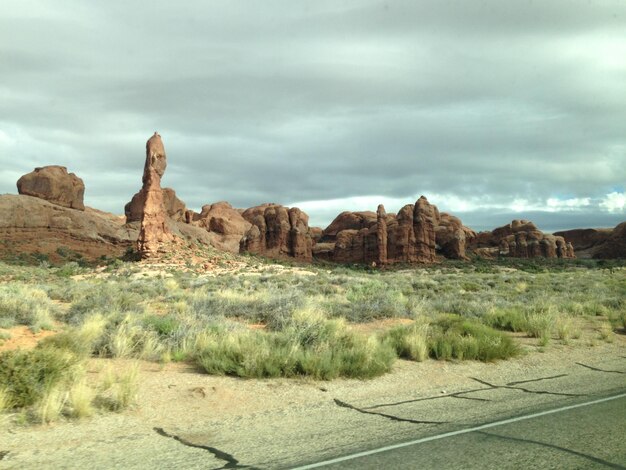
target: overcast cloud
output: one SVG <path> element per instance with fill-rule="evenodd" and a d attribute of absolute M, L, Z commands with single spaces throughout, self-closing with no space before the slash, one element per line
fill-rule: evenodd
<path fill-rule="evenodd" d="M 626 1 L 581 1 L 364 1 L 106 1 L 100 2 L 3 0 L 0 6 L 0 193 L 14 193 L 17 178 L 37 166 L 60 164 L 79 175 L 86 183 L 85 204 L 117 213 L 140 187 L 146 141 L 156 129 L 162 135 L 169 160 L 164 180 L 193 209 L 223 199 L 240 208 L 270 202 L 299 206 L 310 214 L 312 224 L 326 226 L 341 210 L 374 210 L 380 201 L 393 212 L 424 194 L 442 210 L 451 211 L 475 229 L 493 228 L 516 218 L 531 218 L 546 230 L 593 226 L 614 226 L 626 217 Z"/>

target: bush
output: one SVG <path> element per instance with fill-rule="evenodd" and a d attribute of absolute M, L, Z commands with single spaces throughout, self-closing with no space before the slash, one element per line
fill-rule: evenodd
<path fill-rule="evenodd" d="M 347 331 L 344 323 L 339 320 L 327 320 L 317 313 L 305 312 L 296 313 L 293 319 L 282 331 L 276 332 L 249 331 L 237 332 L 214 332 L 205 346 L 196 357 L 196 361 L 201 369 L 211 374 L 261 378 L 266 377 L 283 377 L 306 376 L 318 379 L 328 380 L 338 377 L 367 378 L 374 377 L 389 371 L 395 359 L 395 353 L 389 345 L 381 343 L 376 337 L 367 338 Z"/>
<path fill-rule="evenodd" d="M 27 407 L 41 400 L 48 392 L 64 382 L 71 382 L 80 371 L 80 361 L 74 354 L 69 351 L 51 347 L 40 347 L 27 351 L 16 350 L 0 353 L 0 381 L 6 388 L 9 403 L 15 408 Z"/>
<path fill-rule="evenodd" d="M 383 335 L 384 341 L 391 345 L 400 357 L 413 360 L 423 360 L 426 356 L 425 351 L 431 358 L 447 360 L 453 359 L 491 361 L 498 359 L 506 359 L 519 354 L 519 348 L 510 337 L 474 320 L 466 319 L 457 315 L 442 315 L 427 326 L 423 323 L 397 327 Z"/>
<path fill-rule="evenodd" d="M 11 284 L 9 285 L 0 285 L 0 328 L 8 328 L 17 324 L 29 326 L 34 329 L 51 329 L 53 324 L 54 318 L 60 312 L 43 289 L 20 284 Z"/>
<path fill-rule="evenodd" d="M 377 280 L 368 280 L 363 282 L 354 284 L 349 287 L 346 294 L 346 298 L 349 303 L 345 316 L 349 321 L 364 322 L 371 321 L 376 319 L 406 316 L 407 312 L 406 307 L 406 302 L 401 292 L 393 288 L 384 282 Z"/>

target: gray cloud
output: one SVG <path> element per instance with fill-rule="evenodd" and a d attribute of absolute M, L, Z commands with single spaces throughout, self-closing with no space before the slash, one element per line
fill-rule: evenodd
<path fill-rule="evenodd" d="M 371 196 L 409 201 L 417 195 L 447 195 L 441 201 L 430 199 L 447 210 L 448 197 L 474 202 L 472 207 L 458 212 L 466 223 L 483 226 L 503 224 L 502 216 L 528 217 L 550 199 L 590 198 L 589 205 L 550 212 L 550 229 L 610 224 L 626 218 L 624 206 L 606 210 L 600 204 L 609 192 L 624 193 L 626 172 L 626 5 L 621 0 L 528 2 L 475 1 L 287 1 L 253 2 L 234 1 L 144 2 L 113 1 L 94 4 L 76 1 L 7 1 L 0 13 L 0 153 L 3 165 L 0 192 L 14 192 L 16 177 L 38 165 L 63 164 L 86 180 L 86 203 L 116 213 L 140 186 L 145 141 L 155 129 L 163 135 L 170 162 L 163 184 L 173 187 L 191 208 L 222 199 L 242 208 L 268 201 L 288 204 Z M 326 203 L 307 206 L 313 222 L 324 225 L 332 218 Z M 525 200 L 528 213 L 511 212 L 515 201 Z"/>

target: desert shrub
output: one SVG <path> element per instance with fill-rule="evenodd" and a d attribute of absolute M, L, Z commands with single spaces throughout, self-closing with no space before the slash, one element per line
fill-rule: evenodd
<path fill-rule="evenodd" d="M 101 282 L 84 288 L 79 299 L 73 302 L 70 308 L 69 313 L 68 321 L 73 324 L 80 324 L 85 316 L 96 313 L 105 312 L 129 312 L 142 313 L 145 309 L 141 295 L 127 290 L 124 284 L 116 282 Z"/>
<path fill-rule="evenodd" d="M 401 326 L 395 327 L 388 331 L 384 336 L 384 341 L 388 344 L 392 346 L 397 353 L 399 357 L 420 362 L 428 358 L 429 354 L 428 337 L 428 322 L 416 322 L 412 325 L 408 326 Z"/>
<path fill-rule="evenodd" d="M 347 309 L 343 314 L 349 321 L 364 322 L 371 321 L 377 319 L 406 316 L 406 303 L 401 292 L 386 283 L 379 280 L 366 280 L 366 281 L 350 285 L 346 293 L 346 298 L 348 302 Z"/>
<path fill-rule="evenodd" d="M 195 315 L 219 317 L 220 316 L 237 318 L 257 322 L 280 321 L 279 318 L 289 318 L 294 311 L 304 303 L 304 295 L 296 289 L 285 289 L 281 290 L 273 288 L 256 291 L 241 291 L 230 289 L 212 292 L 194 292 L 187 301 L 190 309 Z"/>
<path fill-rule="evenodd" d="M 406 326 L 399 326 L 389 331 L 383 335 L 384 341 L 395 349 L 398 356 L 417 361 L 424 360 L 427 355 L 435 359 L 450 360 L 450 359 L 492 361 L 498 359 L 506 359 L 519 354 L 519 348 L 512 338 L 485 325 L 473 319 L 466 319 L 457 315 L 450 314 L 440 316 L 429 323 L 421 322 Z"/>
<path fill-rule="evenodd" d="M 5 386 L 9 401 L 13 407 L 18 408 L 29 406 L 39 402 L 48 392 L 61 384 L 71 382 L 80 371 L 80 360 L 72 352 L 52 347 L 39 347 L 27 351 L 17 350 L 0 353 L 0 382 Z"/>
<path fill-rule="evenodd" d="M 180 321 L 175 317 L 171 315 L 160 316 L 158 315 L 150 315 L 142 320 L 144 326 L 149 329 L 154 331 L 160 336 L 172 336 L 175 332 L 181 325 Z"/>
<path fill-rule="evenodd" d="M 136 362 L 127 367 L 115 370 L 111 367 L 107 368 L 104 378 L 100 385 L 100 389 L 95 399 L 95 403 L 100 407 L 112 411 L 120 411 L 125 409 L 132 405 L 136 402 L 139 384 L 139 366 Z"/>
<path fill-rule="evenodd" d="M 506 359 L 519 354 L 519 348 L 512 338 L 485 325 L 474 320 L 460 318 L 452 315 L 443 316 L 431 323 L 431 332 L 429 340 L 430 355 L 437 359 L 472 359 L 484 361 L 492 361 L 498 359 Z"/>
<path fill-rule="evenodd" d="M 317 312 L 304 311 L 295 314 L 291 322 L 284 327 L 282 331 L 272 332 L 253 331 L 213 333 L 205 346 L 197 356 L 196 361 L 201 369 L 211 374 L 245 377 L 281 377 L 308 376 L 318 379 L 328 380 L 338 377 L 369 378 L 389 371 L 395 358 L 395 353 L 389 345 L 384 344 L 374 337 L 367 338 L 348 331 L 341 320 L 326 320 Z"/>
<path fill-rule="evenodd" d="M 0 285 L 0 328 L 8 328 L 17 324 L 30 326 L 34 329 L 51 329 L 54 321 L 54 317 L 59 314 L 59 309 L 48 296 L 45 290 L 27 285 L 16 283 L 6 285 Z"/>
<path fill-rule="evenodd" d="M 64 264 L 56 270 L 57 276 L 62 277 L 69 277 L 83 273 L 86 270 L 80 266 L 78 262 L 73 261 Z"/>
<path fill-rule="evenodd" d="M 527 320 L 525 315 L 522 309 L 518 307 L 509 307 L 507 308 L 493 309 L 487 312 L 482 319 L 485 324 L 497 329 L 516 332 L 525 331 Z"/>
<path fill-rule="evenodd" d="M 107 320 L 100 314 L 87 317 L 82 324 L 68 329 L 55 335 L 44 338 L 39 344 L 42 348 L 51 347 L 70 351 L 80 357 L 87 357 L 97 352 L 103 340 L 107 324 Z"/>

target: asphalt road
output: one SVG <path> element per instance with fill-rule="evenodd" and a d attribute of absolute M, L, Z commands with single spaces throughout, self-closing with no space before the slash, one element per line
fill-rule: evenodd
<path fill-rule="evenodd" d="M 626 393 L 616 395 L 519 416 L 468 428 L 463 428 L 395 445 L 390 449 L 384 447 L 363 452 L 338 458 L 334 461 L 321 462 L 300 468 L 357 469 L 509 469 L 594 469 L 626 469 Z"/>
<path fill-rule="evenodd" d="M 597 354 L 575 359 L 564 356 L 558 367 L 534 365 L 530 355 L 521 368 L 517 362 L 472 366 L 432 363 L 442 371 L 429 382 L 419 375 L 419 365 L 408 367 L 405 372 L 386 376 L 371 382 L 347 381 L 339 386 L 333 383 L 285 386 L 287 391 L 283 393 L 279 382 L 268 381 L 261 386 L 256 382 L 232 381 L 233 386 L 250 386 L 266 394 L 255 399 L 280 394 L 282 405 L 222 416 L 219 411 L 207 416 L 200 413 L 192 421 L 163 416 L 161 411 L 142 408 L 133 412 L 107 415 L 77 423 L 62 423 L 52 426 L 16 428 L 4 433 L 0 426 L 0 469 L 152 469 L 156 468 L 207 469 L 246 468 L 269 469 L 289 469 L 328 462 L 327 468 L 389 469 L 626 468 L 626 399 L 622 397 L 594 403 L 598 400 L 626 393 L 626 351 L 617 348 L 610 356 Z M 197 380 L 208 385 L 219 379 L 193 375 L 179 380 Z M 444 389 L 437 381 L 452 376 Z M 512 419 L 538 414 L 545 414 L 508 422 Z M 333 463 L 327 461 L 345 457 L 349 459 Z"/>

